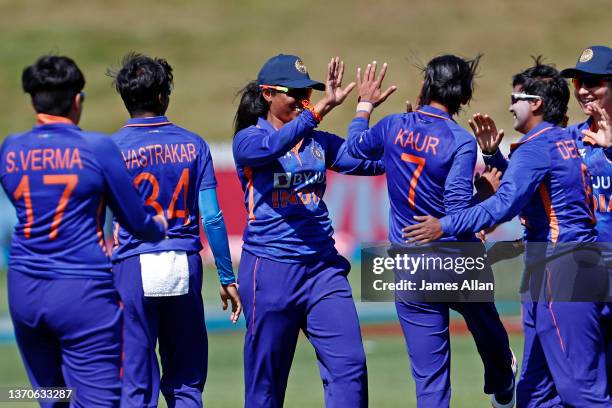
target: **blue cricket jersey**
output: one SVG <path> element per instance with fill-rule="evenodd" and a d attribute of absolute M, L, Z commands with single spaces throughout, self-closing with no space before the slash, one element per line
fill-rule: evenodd
<path fill-rule="evenodd" d="M 345 174 L 364 175 L 376 175 L 384 173 L 384 166 L 379 162 L 354 159 L 348 155 L 344 139 L 329 133 L 314 130 L 317 124 L 311 112 L 306 109 L 295 119 L 281 127 L 278 131 L 264 118 L 259 118 L 257 125 L 251 126 L 238 132 L 233 139 L 233 152 L 238 174 L 244 193 L 244 199 L 248 214 L 248 221 L 243 238 L 243 249 L 257 256 L 285 262 L 299 262 L 325 258 L 337 253 L 334 246 L 333 231 L 327 207 L 322 199 L 326 188 L 326 168 Z"/>
<path fill-rule="evenodd" d="M 0 149 L 0 178 L 3 188 L 16 209 L 18 219 L 11 243 L 9 269 L 43 278 L 112 278 L 110 258 L 106 248 L 103 232 L 106 205 L 108 205 L 126 227 L 141 239 L 158 240 L 164 237 L 163 227 L 144 212 L 141 201 L 132 185 L 117 147 L 107 136 L 91 132 L 85 132 L 65 118 L 46 115 L 38 115 L 40 125 L 25 133 L 8 136 Z"/>
<path fill-rule="evenodd" d="M 485 162 L 503 171 L 503 178 L 496 194 L 481 203 L 453 215 L 441 218 L 441 222 L 444 233 L 451 235 L 466 232 L 476 232 L 502 222 L 508 221 L 519 214 L 524 227 L 524 239 L 528 242 L 592 242 L 596 240 L 595 219 L 587 192 L 590 188 L 588 169 L 582 162 L 576 143 L 567 130 L 544 121 L 522 137 L 520 141 L 511 145 L 510 161 L 506 161 L 500 152 L 486 158 Z"/>
<path fill-rule="evenodd" d="M 349 126 L 348 149 L 350 154 L 357 158 L 366 159 L 382 159 L 386 167 L 387 185 L 390 202 L 389 225 L 389 240 L 393 243 L 405 244 L 402 235 L 402 228 L 416 223 L 412 216 L 419 215 L 430 215 L 440 218 L 446 215 L 453 214 L 468 207 L 473 199 L 472 181 L 477 149 L 475 139 L 464 129 L 452 120 L 449 114 L 431 106 L 427 105 L 414 112 L 386 116 L 370 129 L 368 129 L 368 119 L 355 117 Z M 442 237 L 441 241 L 477 241 L 473 233 Z"/>
<path fill-rule="evenodd" d="M 146 211 L 150 214 L 164 214 L 168 221 L 167 239 L 156 243 L 143 241 L 130 234 L 120 222 L 116 226 L 116 241 L 113 256 L 114 261 L 142 253 L 176 250 L 193 252 L 202 250 L 199 232 L 198 192 L 202 190 L 217 187 L 210 150 L 206 142 L 198 135 L 173 124 L 164 116 L 155 117 L 130 119 L 124 127 L 112 135 L 112 139 L 119 148 L 128 171 L 133 178 L 134 184 L 145 203 Z"/>
<path fill-rule="evenodd" d="M 590 142 L 588 138 L 581 131 L 591 129 L 592 117 L 585 121 L 585 122 L 568 127 L 569 132 L 577 144 L 579 152 L 591 175 L 592 195 L 593 204 L 595 209 L 595 216 L 597 220 L 597 228 L 599 241 L 608 243 L 612 242 L 612 148 L 602 148 Z"/>

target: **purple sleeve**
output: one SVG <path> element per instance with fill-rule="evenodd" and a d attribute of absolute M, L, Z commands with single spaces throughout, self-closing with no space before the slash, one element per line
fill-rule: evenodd
<path fill-rule="evenodd" d="M 501 185 L 495 194 L 478 205 L 461 211 L 453 215 L 446 216 L 441 219 L 442 229 L 446 235 L 457 235 L 469 232 L 476 232 L 502 222 L 508 221 L 518 214 L 527 203 L 547 174 L 550 166 L 550 160 L 546 145 L 536 142 L 526 143 L 519 147 L 514 153 L 503 176 Z M 542 139 L 545 143 L 547 139 Z"/>
<path fill-rule="evenodd" d="M 152 216 L 146 213 L 141 199 L 138 195 L 118 149 L 111 139 L 104 137 L 100 137 L 89 142 L 103 173 L 106 189 L 108 204 L 120 225 L 137 238 L 149 241 L 158 241 L 164 238 L 165 234 L 164 228 L 154 220 Z"/>
<path fill-rule="evenodd" d="M 499 149 L 495 153 L 491 155 L 487 155 L 483 154 L 483 160 L 485 165 L 490 166 L 495 168 L 503 173 L 505 172 L 508 166 L 508 162 Z"/>
<path fill-rule="evenodd" d="M 464 142 L 460 145 L 455 153 L 451 167 L 445 181 L 444 192 L 444 200 L 445 214 L 450 215 L 456 213 L 463 209 L 468 207 L 473 195 L 473 189 L 472 185 L 473 173 L 476 162 L 476 143 L 472 138 Z"/>
<path fill-rule="evenodd" d="M 380 160 L 366 160 L 355 158 L 348 153 L 348 148 L 347 141 L 336 135 L 328 133 L 320 132 L 319 134 L 325 138 L 325 148 L 326 166 L 332 170 L 344 174 L 370 176 L 384 174 L 385 170 L 384 163 Z"/>
<path fill-rule="evenodd" d="M 268 163 L 281 157 L 297 144 L 309 132 L 316 127 L 317 123 L 310 111 L 304 110 L 301 114 L 290 122 L 281 127 L 278 131 L 271 131 L 253 126 L 242 130 L 235 135 L 233 143 L 233 153 L 236 163 L 243 166 L 260 166 Z"/>
<path fill-rule="evenodd" d="M 348 131 L 347 149 L 349 154 L 353 157 L 360 159 L 378 160 L 382 158 L 384 151 L 384 139 L 388 117 L 384 118 L 369 130 L 369 122 L 366 118 L 357 117 L 352 120 L 349 126 Z"/>

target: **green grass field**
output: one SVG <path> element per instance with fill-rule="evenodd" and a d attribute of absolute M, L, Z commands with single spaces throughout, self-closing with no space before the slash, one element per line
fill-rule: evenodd
<path fill-rule="evenodd" d="M 414 385 L 410 372 L 409 361 L 402 335 L 382 335 L 369 325 L 364 327 L 364 345 L 367 355 L 369 378 L 370 406 L 379 408 L 416 407 Z M 209 336 L 209 373 L 205 391 L 205 406 L 218 408 L 243 406 L 242 331 L 227 332 L 212 332 Z M 452 407 L 487 407 L 488 398 L 482 393 L 483 379 L 483 369 L 473 341 L 469 335 L 457 334 L 452 336 Z M 301 336 L 292 367 L 285 406 L 289 408 L 323 407 L 322 387 L 319 377 L 314 350 L 305 338 Z M 23 387 L 29 384 L 15 344 L 0 344 L 0 387 L 9 386 Z M 209 311 L 219 308 L 216 275 L 212 269 L 206 269 L 203 293 Z M 7 314 L 6 289 L 6 273 L 0 273 L 0 316 Z M 359 281 L 358 266 L 354 264 L 353 271 L 350 275 L 353 284 L 355 297 L 359 296 Z M 522 336 L 514 334 L 511 338 L 512 346 L 519 359 L 522 348 Z M 20 403 L 18 407 L 30 407 L 34 404 Z M 0 402 L 0 407 L 14 406 Z M 162 400 L 159 406 L 166 407 Z M 398 323 L 392 323 L 398 328 Z"/>
<path fill-rule="evenodd" d="M 378 408 L 416 407 L 415 394 L 407 353 L 401 336 L 375 336 L 365 335 L 364 340 L 367 356 L 369 379 L 370 407 Z M 242 333 L 225 334 L 219 333 L 209 336 L 209 373 L 204 394 L 205 406 L 219 408 L 234 408 L 243 406 Z M 459 335 L 452 338 L 452 407 L 465 408 L 487 407 L 488 398 L 482 393 L 483 379 L 483 370 L 472 339 L 468 336 Z M 314 351 L 308 342 L 302 336 L 295 355 L 288 387 L 285 406 L 289 408 L 310 408 L 323 406 L 322 386 L 320 382 Z M 28 382 L 15 345 L 0 345 L 0 386 L 27 386 Z M 514 351 L 521 351 L 521 337 L 514 336 L 511 340 Z M 23 403 L 17 407 L 33 407 L 36 405 Z M 0 407 L 12 405 L 0 403 Z M 161 406 L 166 407 L 162 400 Z"/>

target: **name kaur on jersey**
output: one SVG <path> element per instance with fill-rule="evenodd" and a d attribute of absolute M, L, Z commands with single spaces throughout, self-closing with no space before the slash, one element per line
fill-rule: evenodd
<path fill-rule="evenodd" d="M 151 165 L 190 162 L 194 160 L 197 156 L 195 144 L 189 143 L 185 144 L 179 143 L 173 143 L 169 144 L 154 144 L 141 147 L 137 149 L 122 150 L 121 153 L 128 169 L 146 167 Z"/>
<path fill-rule="evenodd" d="M 6 164 L 5 168 L 7 173 L 23 171 L 37 171 L 67 169 L 71 169 L 77 166 L 83 170 L 83 165 L 80 153 L 78 148 L 39 148 L 25 151 L 21 150 L 17 152 L 12 150 L 8 151 L 6 155 Z"/>

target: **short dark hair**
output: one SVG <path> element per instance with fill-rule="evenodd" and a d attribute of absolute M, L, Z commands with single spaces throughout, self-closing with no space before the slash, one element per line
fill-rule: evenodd
<path fill-rule="evenodd" d="M 173 84 L 173 79 L 172 68 L 166 60 L 161 58 L 153 58 L 137 53 L 131 52 L 124 56 L 122 62 L 122 66 L 118 71 L 108 70 L 106 74 L 114 79 L 114 86 L 121 96 L 128 111 L 132 114 L 138 112 L 147 111 L 162 114 L 166 107 L 160 102 L 159 95 L 166 98 L 170 95 Z"/>
<path fill-rule="evenodd" d="M 534 62 L 533 66 L 513 76 L 512 83 L 512 87 L 521 86 L 523 92 L 532 95 L 536 95 L 542 98 L 543 119 L 546 121 L 556 125 L 562 125 L 566 117 L 570 97 L 570 93 L 567 81 L 562 77 L 557 69 L 552 65 L 543 63 L 543 56 L 533 57 Z"/>
<path fill-rule="evenodd" d="M 59 116 L 65 116 L 69 113 L 76 95 L 81 92 L 85 85 L 85 79 L 81 71 L 72 59 L 64 56 L 44 55 L 39 58 L 34 64 L 26 67 L 22 73 L 22 87 L 25 92 L 31 95 L 33 106 L 37 113 L 44 113 Z"/>
<path fill-rule="evenodd" d="M 444 55 L 433 58 L 423 69 L 424 82 L 421 90 L 420 103 L 423 105 L 429 104 L 433 101 L 440 103 L 447 108 L 451 116 L 457 114 L 460 110 L 462 105 L 468 104 L 472 97 L 474 89 L 474 80 L 481 56 L 480 54 L 473 59 L 467 60 L 454 55 Z"/>

